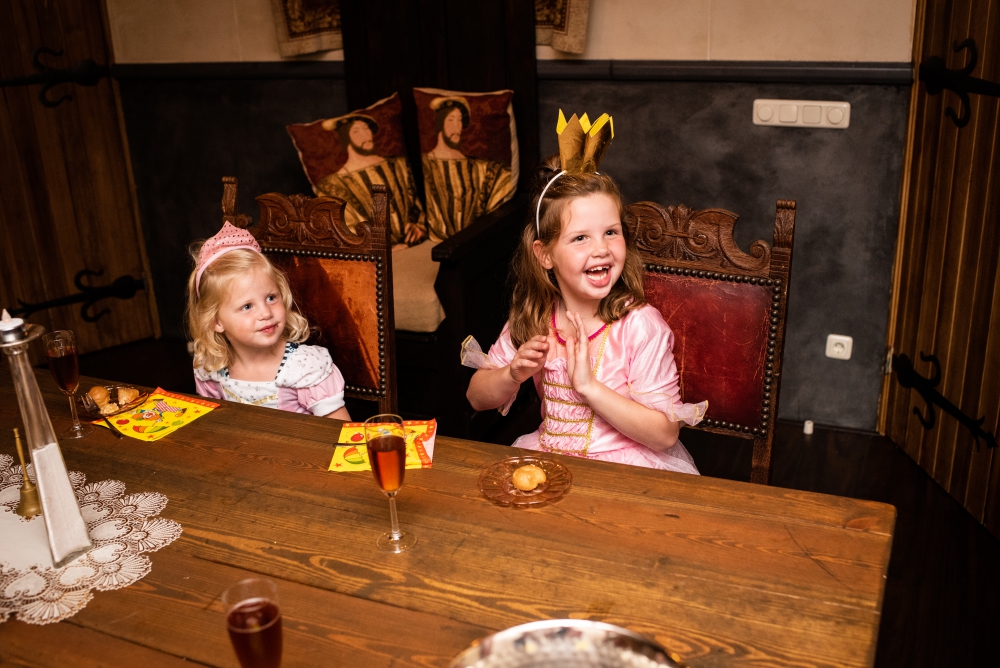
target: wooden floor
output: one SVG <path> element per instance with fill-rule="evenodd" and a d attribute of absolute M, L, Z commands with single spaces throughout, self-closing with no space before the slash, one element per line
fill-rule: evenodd
<path fill-rule="evenodd" d="M 801 424 L 779 422 L 775 439 L 773 485 L 891 503 L 899 512 L 888 578 L 876 662 L 878 668 L 998 665 L 995 639 L 1000 637 L 1000 542 L 980 526 L 971 516 L 889 440 L 878 435 L 817 427 L 813 436 L 803 435 Z M 182 342 L 148 340 L 82 357 L 82 374 L 187 392 L 193 392 L 190 361 Z M 736 440 L 719 445 L 716 437 L 685 429 L 681 437 L 704 475 L 748 481 L 751 458 L 750 443 Z"/>

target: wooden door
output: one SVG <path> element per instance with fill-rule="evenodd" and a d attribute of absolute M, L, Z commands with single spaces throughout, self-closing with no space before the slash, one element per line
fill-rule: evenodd
<path fill-rule="evenodd" d="M 73 329 L 81 353 L 159 335 L 159 326 L 137 211 L 114 80 L 105 76 L 93 87 L 59 84 L 47 93 L 50 101 L 71 93 L 72 98 L 50 109 L 39 100 L 40 85 L 0 87 L 0 307 L 17 308 L 19 301 L 36 304 L 79 293 L 75 277 L 85 286 L 105 286 L 120 278 L 119 285 L 138 287 L 132 299 L 104 298 L 82 312 L 80 303 L 44 309 L 26 317 L 48 329 Z M 36 74 L 31 55 L 39 46 L 64 50 L 61 57 L 42 56 L 43 65 L 64 70 L 88 58 L 105 67 L 111 60 L 104 30 L 100 0 L 13 0 L 0 3 L 0 79 L 6 80 Z"/>
<path fill-rule="evenodd" d="M 997 436 L 1000 401 L 1000 225 L 997 194 L 1000 177 L 999 99 L 985 94 L 968 94 L 968 108 L 952 90 L 933 95 L 933 86 L 923 82 L 914 85 L 911 103 L 907 163 L 904 179 L 889 339 L 895 357 L 883 397 L 881 423 L 885 432 L 992 532 L 1000 537 L 1000 460 L 987 435 Z M 972 51 L 967 47 L 956 52 L 954 43 L 973 39 L 979 55 L 971 76 L 992 82 L 1000 81 L 1000 5 L 994 0 L 918 0 L 914 60 L 926 70 L 938 55 L 952 71 L 965 67 Z M 936 406 L 932 422 L 925 398 L 917 389 L 902 386 L 907 378 L 904 354 L 917 374 L 934 380 L 934 362 L 920 356 L 935 356 L 941 368 L 938 384 L 919 382 L 926 396 L 933 398 L 935 392 L 969 418 L 966 422 Z M 970 421 L 985 418 L 980 427 Z"/>

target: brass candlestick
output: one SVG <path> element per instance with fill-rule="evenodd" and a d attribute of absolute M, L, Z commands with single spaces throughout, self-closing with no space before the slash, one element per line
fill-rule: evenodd
<path fill-rule="evenodd" d="M 20 490 L 20 500 L 15 512 L 20 516 L 28 518 L 41 514 L 41 509 L 36 487 L 31 482 L 27 473 L 22 444 L 18 430 L 15 427 L 14 434 L 16 447 L 22 467 L 23 485 Z"/>

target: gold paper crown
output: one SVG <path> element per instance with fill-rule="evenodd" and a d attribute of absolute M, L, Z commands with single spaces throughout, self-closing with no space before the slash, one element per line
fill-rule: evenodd
<path fill-rule="evenodd" d="M 603 157 L 614 136 L 613 118 L 605 112 L 592 124 L 585 112 L 579 119 L 575 113 L 568 122 L 560 108 L 557 128 L 560 160 L 562 169 L 566 172 L 573 174 L 596 172 Z"/>

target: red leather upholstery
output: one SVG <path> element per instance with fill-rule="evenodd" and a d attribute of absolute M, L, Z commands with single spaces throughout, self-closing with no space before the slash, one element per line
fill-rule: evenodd
<path fill-rule="evenodd" d="M 646 273 L 644 277 L 645 294 L 648 302 L 659 310 L 675 334 L 674 353 L 678 366 L 683 401 L 693 403 L 707 399 L 710 403 L 705 417 L 752 428 L 759 425 L 762 414 L 765 362 L 767 352 L 772 288 L 762 285 L 675 275 Z"/>
<path fill-rule="evenodd" d="M 288 277 L 295 301 L 300 310 L 318 332 L 310 343 L 326 347 L 348 385 L 362 388 L 379 389 L 379 340 L 378 321 L 373 297 L 376 293 L 376 265 L 371 262 L 349 261 L 278 253 L 268 254 L 273 263 L 284 271 Z"/>

